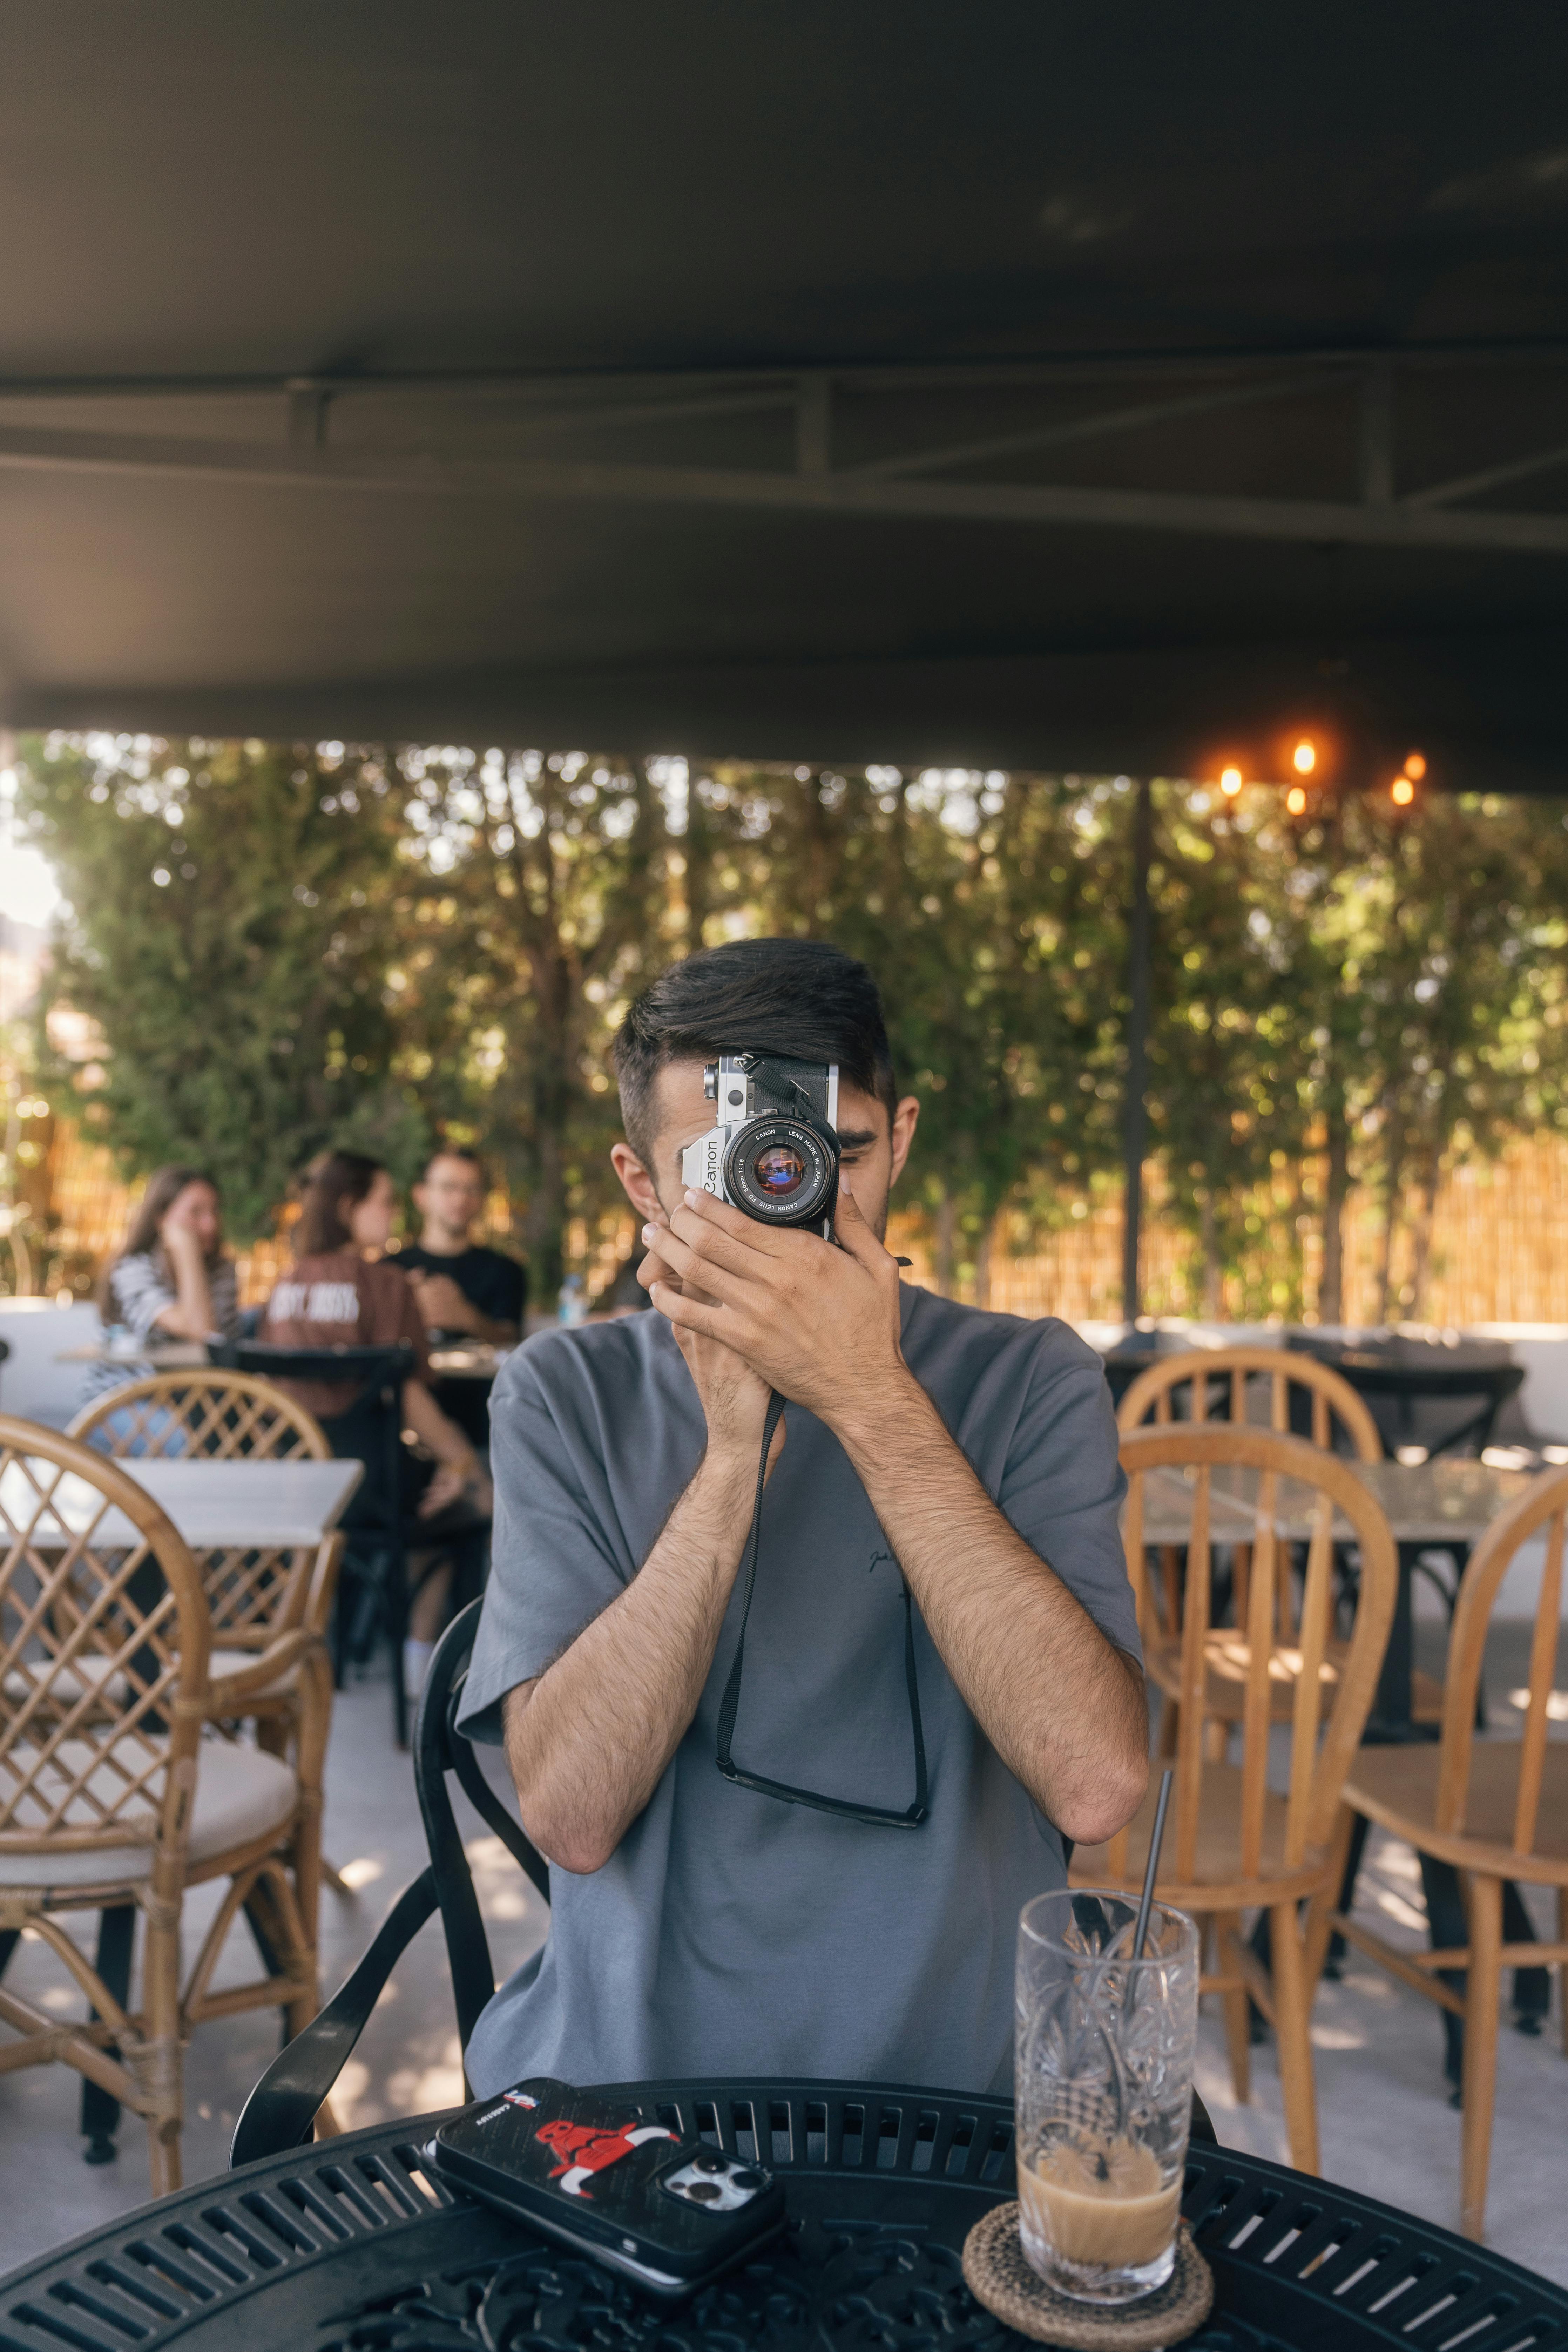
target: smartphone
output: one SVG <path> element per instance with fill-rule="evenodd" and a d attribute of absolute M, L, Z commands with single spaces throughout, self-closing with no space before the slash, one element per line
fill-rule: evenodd
<path fill-rule="evenodd" d="M 523 2081 L 498 2096 L 474 2103 L 441 2127 L 425 2153 L 441 2177 L 628 2276 L 655 2295 L 674 2299 L 692 2293 L 743 2261 L 784 2227 L 784 2189 L 769 2172 L 699 2139 L 690 2140 L 641 2118 L 635 2109 L 550 2077 Z"/>

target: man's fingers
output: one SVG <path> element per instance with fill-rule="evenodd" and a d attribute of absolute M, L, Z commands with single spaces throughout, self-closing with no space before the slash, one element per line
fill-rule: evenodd
<path fill-rule="evenodd" d="M 702 1213 L 683 1207 L 678 1209 L 664 1239 L 673 1240 L 684 1256 L 673 1261 L 683 1273 L 699 1260 L 705 1268 L 724 1268 L 732 1275 L 755 1281 L 765 1277 L 773 1260 L 703 1216 Z M 752 1233 L 762 1230 L 752 1224 Z"/>
<path fill-rule="evenodd" d="M 688 1297 L 673 1285 L 666 1281 L 658 1281 L 650 1286 L 649 1295 L 654 1304 L 673 1326 L 702 1337 L 723 1339 L 723 1309 L 708 1306 Z"/>
<path fill-rule="evenodd" d="M 691 1248 L 672 1230 L 659 1236 L 659 1254 L 686 1291 L 695 1287 L 721 1302 L 739 1301 L 744 1295 L 745 1284 L 730 1272 L 721 1259 Z"/>
<path fill-rule="evenodd" d="M 787 1237 L 743 1214 L 731 1204 L 705 1191 L 689 1188 L 683 1194 L 683 1209 L 689 1217 L 699 1220 L 713 1237 L 721 1236 L 746 1255 L 770 1256 L 776 1255 L 775 1244 Z"/>
<path fill-rule="evenodd" d="M 866 1220 L 854 1197 L 850 1179 L 841 1172 L 837 1201 L 834 1216 L 834 1234 L 844 1248 L 860 1263 L 868 1267 L 879 1268 L 889 1263 L 889 1254 Z"/>

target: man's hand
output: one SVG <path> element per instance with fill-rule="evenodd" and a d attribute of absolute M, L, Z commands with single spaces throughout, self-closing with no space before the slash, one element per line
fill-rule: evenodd
<path fill-rule="evenodd" d="M 689 1191 L 666 1228 L 644 1228 L 655 1236 L 642 1277 L 654 1303 L 669 1319 L 684 1354 L 699 1344 L 741 1359 L 763 1391 L 769 1385 L 833 1426 L 837 1413 L 852 1408 L 861 1412 L 906 1391 L 912 1381 L 901 1357 L 899 1268 L 859 1213 L 847 1175 L 842 1177 L 834 1223 L 840 1247 L 808 1233 L 764 1227 L 708 1192 Z"/>
<path fill-rule="evenodd" d="M 428 1328 L 476 1333 L 486 1321 L 450 1276 L 411 1268 L 409 1275 L 422 1319 Z"/>
<path fill-rule="evenodd" d="M 637 1278 L 655 1304 L 666 1312 L 702 1404 L 707 1427 L 709 1458 L 726 1463 L 734 1462 L 754 1477 L 769 1397 L 769 1385 L 731 1346 L 684 1326 L 665 1306 L 665 1299 L 682 1298 L 694 1306 L 713 1307 L 714 1299 L 675 1270 L 674 1260 L 680 1245 L 672 1244 L 670 1225 L 663 1218 L 642 1228 L 647 1253 L 637 1271 Z M 786 1433 L 781 1421 L 771 1449 L 767 1475 L 773 1475 Z"/>
<path fill-rule="evenodd" d="M 766 1382 L 812 1410 L 839 1438 L 897 1558 L 927 1627 L 966 1704 L 1010 1769 L 1066 1836 L 1093 1843 L 1113 1833 L 1134 1811 L 1146 1786 L 1147 1734 L 1142 1678 L 986 1493 L 925 1391 L 901 1360 L 898 1266 L 861 1216 L 844 1178 L 834 1223 L 840 1248 L 805 1233 L 767 1229 L 708 1193 L 687 1193 L 658 1246 L 679 1285 L 655 1275 L 648 1292 L 686 1345 L 688 1335 L 731 1349 Z"/>

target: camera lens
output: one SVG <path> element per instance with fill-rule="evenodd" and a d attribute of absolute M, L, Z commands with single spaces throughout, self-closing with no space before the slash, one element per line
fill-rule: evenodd
<path fill-rule="evenodd" d="M 764 2185 L 763 2177 L 760 2172 L 751 2169 L 744 2169 L 734 2174 L 731 2178 L 731 2187 L 738 2190 L 752 2191 L 761 2189 Z"/>
<path fill-rule="evenodd" d="M 725 1151 L 721 1170 L 724 1196 L 759 1222 L 786 1228 L 816 1224 L 830 1215 L 837 1190 L 838 1149 L 833 1132 L 790 1114 L 773 1114 L 750 1121 L 736 1130 Z"/>
<path fill-rule="evenodd" d="M 721 2195 L 721 2190 L 716 2183 L 710 2181 L 699 2181 L 692 2184 L 688 2192 L 690 2199 L 702 2202 L 716 2201 Z"/>
<path fill-rule="evenodd" d="M 791 1145 L 772 1142 L 756 1155 L 752 1164 L 753 1180 L 762 1191 L 770 1197 L 783 1200 L 793 1197 L 805 1179 L 807 1171 L 805 1163 L 799 1151 Z"/>

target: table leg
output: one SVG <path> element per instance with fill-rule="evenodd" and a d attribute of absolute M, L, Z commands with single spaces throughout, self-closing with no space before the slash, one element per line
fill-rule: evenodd
<path fill-rule="evenodd" d="M 1373 1706 L 1363 1737 L 1368 1744 L 1404 1744 L 1417 1735 L 1412 1722 L 1413 1622 L 1412 1583 L 1415 1562 L 1425 1545 L 1402 1541 L 1397 1545 L 1398 1572 L 1394 1610 Z"/>
<path fill-rule="evenodd" d="M 136 1915 L 134 1904 L 122 1904 L 105 1908 L 100 1916 L 96 1958 L 97 1971 L 110 1995 L 124 2008 L 129 1993 Z M 114 2139 L 121 2108 L 113 2095 L 93 2081 L 83 2078 L 79 2126 L 89 2143 L 83 2159 L 93 2166 L 112 2161 L 117 2154 Z"/>

